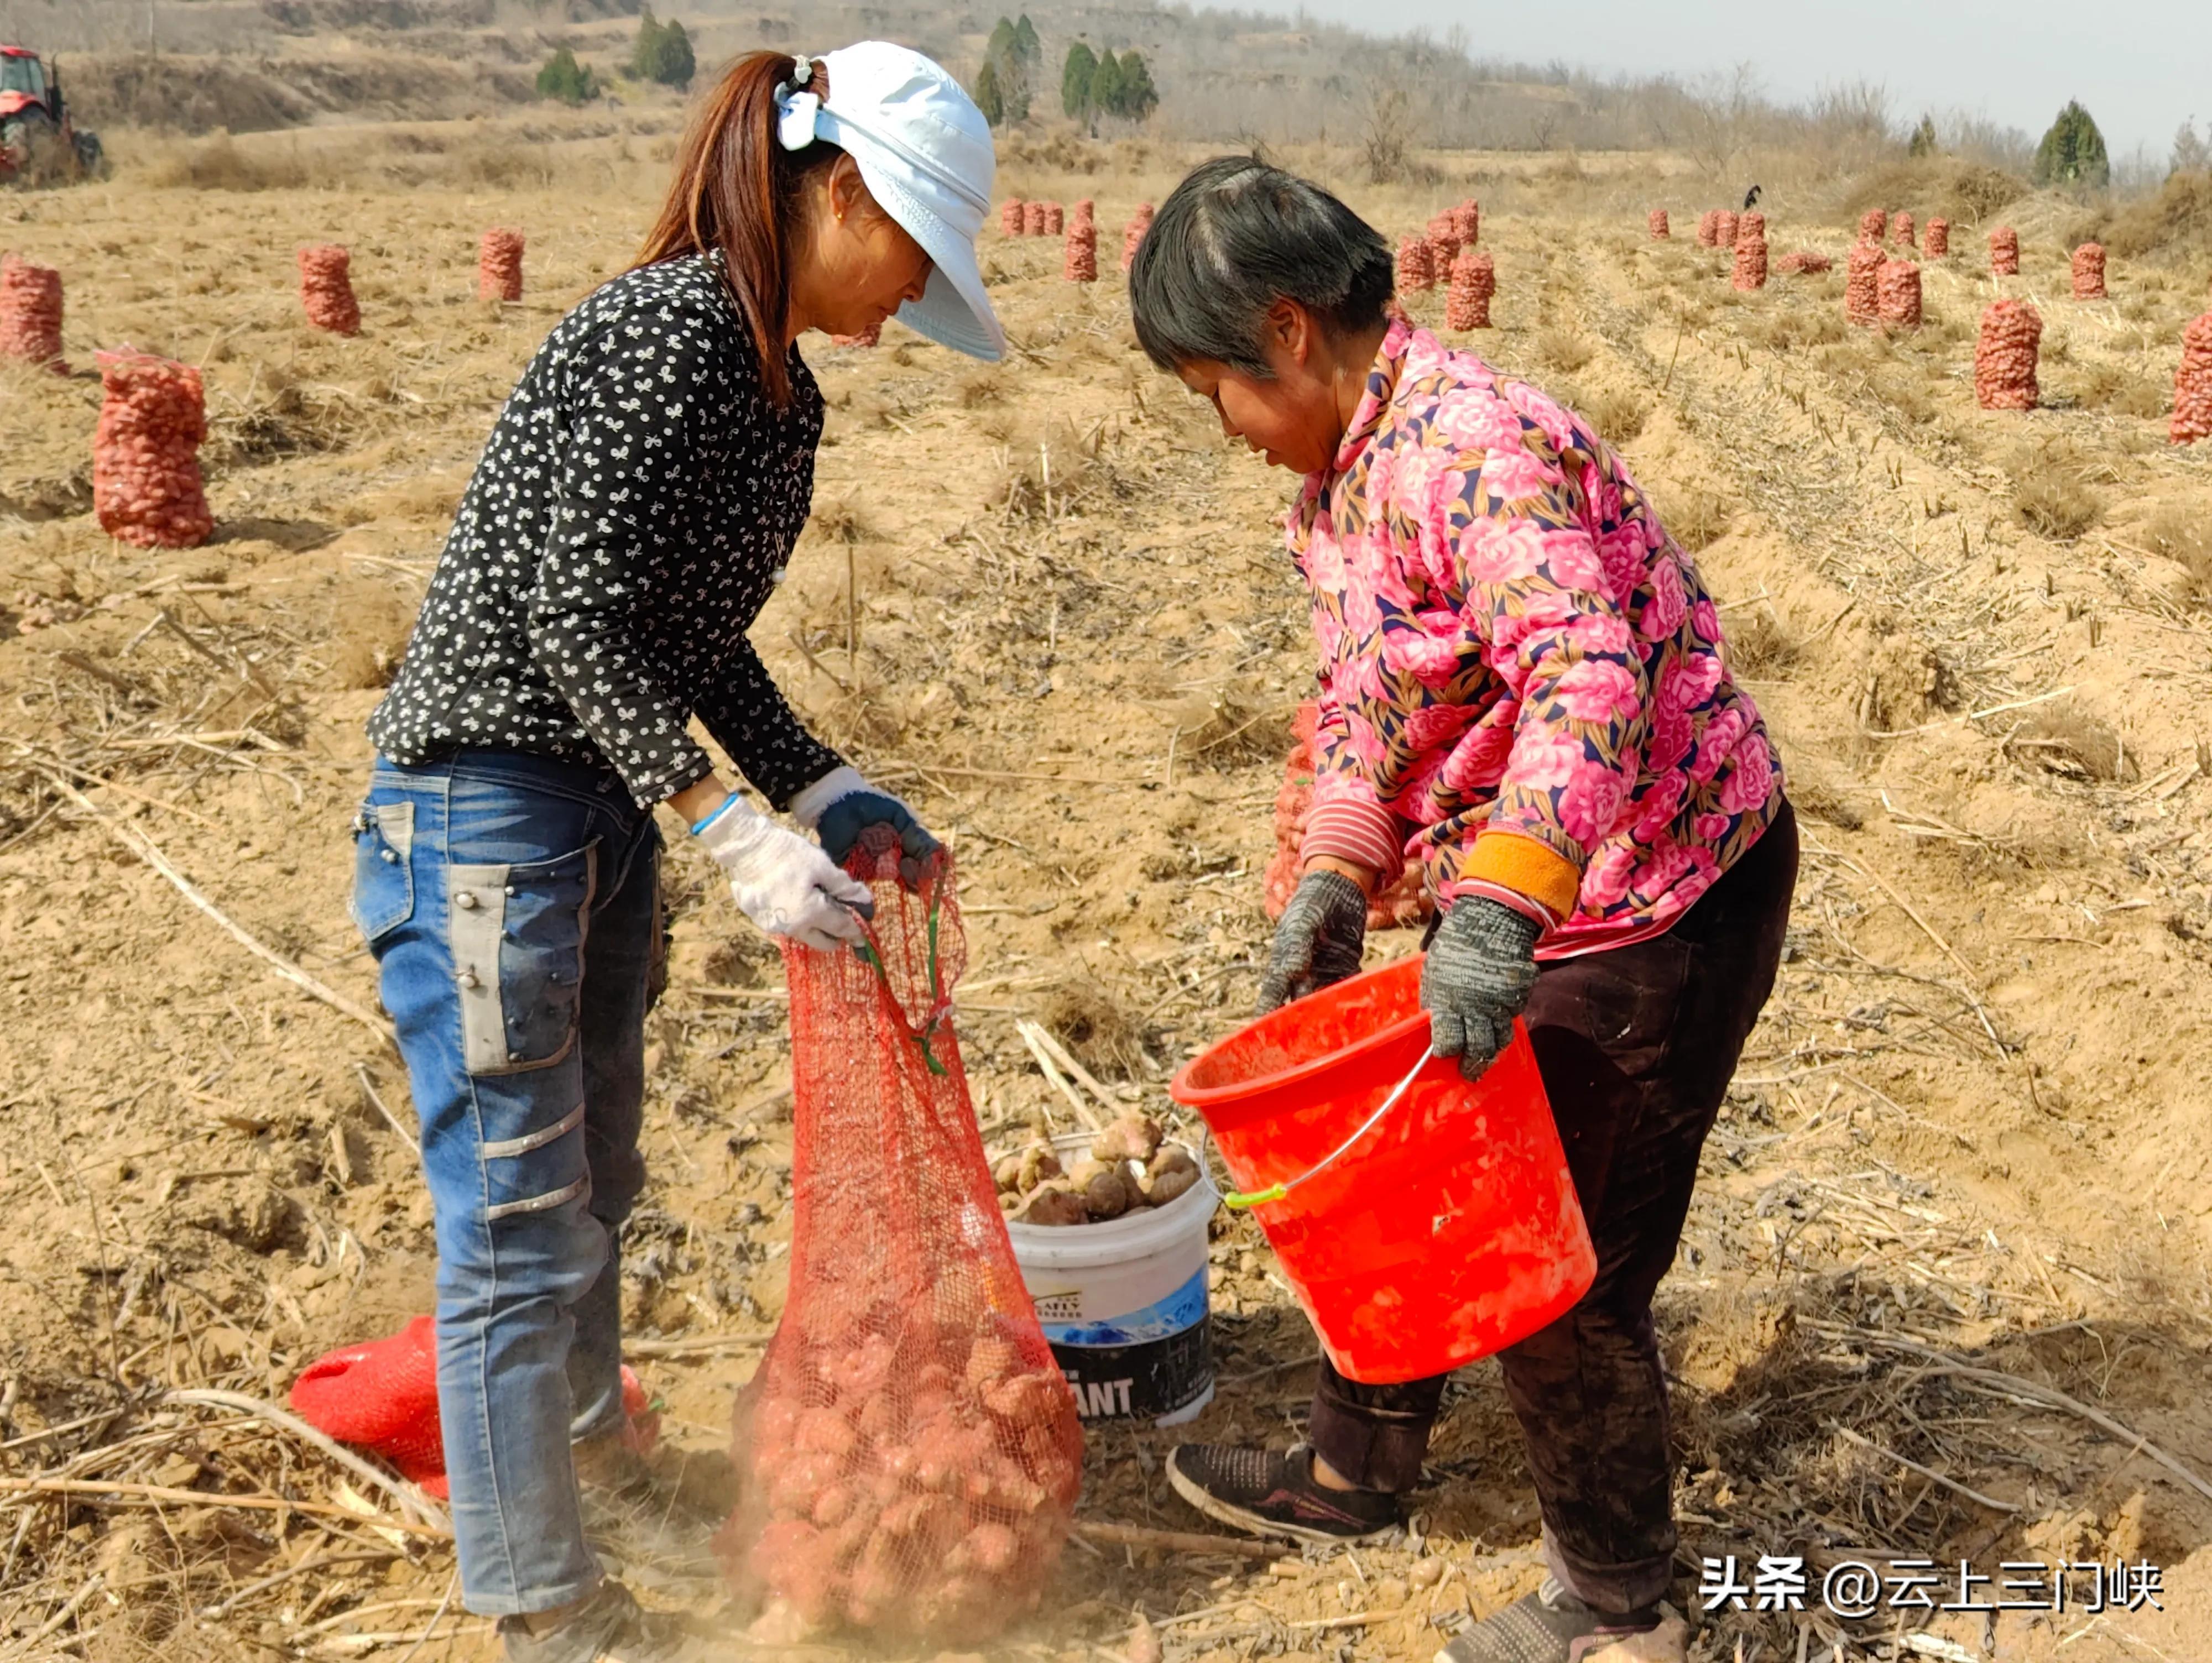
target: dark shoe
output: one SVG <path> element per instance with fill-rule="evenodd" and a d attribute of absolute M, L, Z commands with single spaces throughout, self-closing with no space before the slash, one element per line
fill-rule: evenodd
<path fill-rule="evenodd" d="M 1176 1493 L 1205 1516 L 1247 1533 L 1323 1544 L 1361 1543 L 1384 1536 L 1397 1527 L 1400 1518 L 1395 1497 L 1378 1491 L 1333 1490 L 1321 1485 L 1313 1476 L 1311 1448 L 1303 1444 L 1282 1453 L 1226 1446 L 1176 1446 L 1167 1460 L 1168 1477 Z"/>
<path fill-rule="evenodd" d="M 503 1617 L 498 1625 L 507 1663 L 707 1663 L 714 1654 L 703 1642 L 688 1634 L 675 1619 L 643 1610 L 623 1585 L 609 1580 L 568 1619 L 544 1634 L 532 1634 L 524 1618 Z"/>
<path fill-rule="evenodd" d="M 1539 1588 L 1462 1632 L 1435 1654 L 1434 1663 L 1685 1663 L 1687 1636 L 1685 1622 L 1662 1604 L 1622 1617 L 1596 1611 L 1548 1575 Z"/>

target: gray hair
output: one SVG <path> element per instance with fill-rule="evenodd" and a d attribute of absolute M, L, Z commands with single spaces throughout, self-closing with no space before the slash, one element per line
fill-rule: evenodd
<path fill-rule="evenodd" d="M 1273 377 L 1261 346 L 1266 313 L 1280 299 L 1294 300 L 1340 336 L 1381 325 L 1395 285 L 1393 258 L 1383 237 L 1334 196 L 1319 185 L 1249 156 L 1227 156 L 1204 162 L 1184 179 L 1164 203 L 1139 246 L 1130 276 L 1130 300 L 1139 342 L 1155 364 L 1171 372 L 1195 361 L 1217 361 L 1258 379 Z"/>

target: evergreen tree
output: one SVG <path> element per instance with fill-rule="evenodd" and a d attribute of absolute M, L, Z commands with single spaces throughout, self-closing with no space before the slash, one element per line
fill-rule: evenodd
<path fill-rule="evenodd" d="M 1036 37 L 1025 15 L 1018 25 L 1002 16 L 992 33 L 986 47 L 985 62 L 993 70 L 1004 122 L 1019 123 L 1030 115 L 1033 86 L 1036 81 L 1030 57 Z M 1026 50 L 1023 44 L 1023 31 L 1026 28 L 1032 47 Z"/>
<path fill-rule="evenodd" d="M 2100 189 L 2109 183 L 2110 169 L 2106 145 L 2094 121 L 2078 101 L 2069 100 L 2041 140 L 2035 157 L 2034 179 L 2039 185 L 2083 185 Z"/>
<path fill-rule="evenodd" d="M 1109 115 L 1120 115 L 1123 90 L 1121 64 L 1110 49 L 1100 55 L 1091 80 L 1090 105 L 1096 112 Z"/>
<path fill-rule="evenodd" d="M 632 73 L 639 78 L 679 88 L 687 88 L 696 72 L 696 57 L 690 39 L 679 20 L 661 25 L 648 7 L 643 9 L 632 61 Z"/>
<path fill-rule="evenodd" d="M 1144 59 L 1133 47 L 1121 55 L 1121 106 L 1118 112 L 1132 121 L 1143 121 L 1158 106 L 1158 94 Z"/>
<path fill-rule="evenodd" d="M 1932 114 L 1923 114 L 1923 119 L 1911 136 L 1908 147 L 1908 155 L 1914 158 L 1929 157 L 1939 153 L 1939 143 Z"/>
<path fill-rule="evenodd" d="M 994 129 L 1002 125 L 1006 117 L 994 62 L 987 56 L 970 91 L 979 111 Z"/>
<path fill-rule="evenodd" d="M 1010 20 L 1001 15 L 988 39 L 985 50 L 986 61 L 996 63 L 1015 54 L 1018 49 L 1016 27 Z"/>
<path fill-rule="evenodd" d="M 1079 40 L 1070 46 L 1063 68 L 1061 94 L 1064 113 L 1073 119 L 1082 120 L 1091 108 L 1091 83 L 1099 64 L 1096 55 L 1086 44 Z"/>
<path fill-rule="evenodd" d="M 574 106 L 597 96 L 598 84 L 589 68 L 580 64 L 570 48 L 564 46 L 556 50 L 539 71 L 535 82 L 538 95 Z"/>
<path fill-rule="evenodd" d="M 1025 13 L 1021 15 L 1014 26 L 1015 46 L 1025 65 L 1032 69 L 1041 67 L 1042 61 L 1042 43 L 1037 33 L 1029 16 Z"/>

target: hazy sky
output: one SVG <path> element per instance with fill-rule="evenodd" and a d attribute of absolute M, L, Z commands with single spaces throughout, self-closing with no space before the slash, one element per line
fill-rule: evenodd
<path fill-rule="evenodd" d="M 2068 98 L 2079 98 L 2096 118 L 2116 159 L 2143 143 L 2163 161 L 2181 121 L 2194 117 L 2201 132 L 2212 116 L 2212 0 L 1858 0 L 1849 5 L 1745 0 L 1582 0 L 1561 5 L 1498 4 L 1492 0 L 1304 0 L 1309 15 L 1384 33 L 1463 27 L 1476 55 L 1540 64 L 1556 59 L 1601 72 L 1663 72 L 1690 78 L 1749 61 L 1771 94 L 1790 100 L 1827 83 L 1866 78 L 1886 85 L 1899 116 L 1915 118 L 1924 107 L 1975 111 L 2038 137 Z M 1289 14 L 1296 0 L 1245 0 L 1233 9 Z M 1198 6 L 1221 9 L 1220 0 L 1194 0 Z"/>

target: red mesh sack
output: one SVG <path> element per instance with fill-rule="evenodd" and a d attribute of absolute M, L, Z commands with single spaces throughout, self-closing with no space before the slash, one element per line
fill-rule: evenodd
<path fill-rule="evenodd" d="M 1066 215 L 1064 205 L 1055 202 L 1046 203 L 1044 233 L 1048 235 L 1060 236 L 1065 234 Z"/>
<path fill-rule="evenodd" d="M 1097 234 L 1092 202 L 1087 199 L 1079 202 L 1066 229 L 1064 244 L 1063 276 L 1066 281 L 1086 283 L 1097 282 Z"/>
<path fill-rule="evenodd" d="M 341 246 L 301 247 L 298 253 L 303 308 L 312 326 L 349 337 L 359 332 L 360 309 L 349 282 L 349 252 Z"/>
<path fill-rule="evenodd" d="M 1989 237 L 1992 276 L 2018 275 L 2020 269 L 2020 255 L 2018 234 L 2014 228 L 2002 225 L 1990 232 Z"/>
<path fill-rule="evenodd" d="M 1154 203 L 1140 203 L 1126 227 L 1120 269 L 1125 273 L 1132 268 L 1139 247 L 1150 228 L 1155 215 Z"/>
<path fill-rule="evenodd" d="M 2039 312 L 2026 301 L 2006 298 L 1993 302 L 1983 313 L 1974 361 L 1975 389 L 1978 405 L 1984 410 L 2032 410 L 2039 404 L 2038 358 L 2042 325 Z"/>
<path fill-rule="evenodd" d="M 2175 376 L 2173 411 L 2170 426 L 2170 440 L 2176 444 L 2190 444 L 2212 436 L 2212 311 L 2194 319 L 2184 332 L 2182 357 Z"/>
<path fill-rule="evenodd" d="M 1431 245 L 1432 262 L 1440 273 L 1447 271 L 1466 240 L 1461 234 L 1460 222 L 1453 210 L 1446 209 L 1431 217 L 1425 228 Z"/>
<path fill-rule="evenodd" d="M 1884 240 L 1888 222 L 1887 212 L 1879 208 L 1870 208 L 1863 212 L 1859 225 L 1859 240 L 1878 243 Z"/>
<path fill-rule="evenodd" d="M 1735 244 L 1739 226 L 1739 216 L 1735 211 L 1723 209 L 1717 214 L 1715 224 L 1715 246 L 1725 250 L 1732 250 Z"/>
<path fill-rule="evenodd" d="M 1844 301 L 1847 320 L 1856 324 L 1870 326 L 1879 320 L 1879 273 L 1886 257 L 1879 243 L 1863 240 L 1853 246 L 1848 258 Z"/>
<path fill-rule="evenodd" d="M 295 1382 L 289 1395 L 290 1408 L 308 1423 L 339 1441 L 380 1457 L 406 1478 L 442 1500 L 448 1493 L 436 1386 L 434 1319 L 426 1315 L 414 1318 L 397 1335 L 332 1350 L 309 1364 Z M 649 1454 L 658 1441 L 659 1422 L 637 1376 L 625 1365 L 621 1375 L 629 1442 L 641 1454 Z"/>
<path fill-rule="evenodd" d="M 1889 239 L 1893 243 L 1908 248 L 1915 246 L 1915 222 L 1913 215 L 1909 210 L 1899 210 L 1891 215 L 1889 222 Z"/>
<path fill-rule="evenodd" d="M 1885 260 L 1878 270 L 1878 308 L 1881 323 L 1894 328 L 1917 329 L 1923 321 L 1923 291 L 1921 269 L 1916 263 L 1903 259 Z"/>
<path fill-rule="evenodd" d="M 493 228 L 484 233 L 480 244 L 479 294 L 482 300 L 507 302 L 519 302 L 523 297 L 523 260 L 526 242 L 522 233 L 508 228 Z"/>
<path fill-rule="evenodd" d="M 1048 206 L 1042 201 L 1031 201 L 1023 203 L 1023 234 L 1030 236 L 1045 235 L 1048 218 Z"/>
<path fill-rule="evenodd" d="M 732 1454 L 747 1490 L 720 1543 L 741 1594 L 781 1601 L 763 1619 L 781 1635 L 838 1624 L 951 1641 L 978 1641 L 1036 1604 L 1062 1548 L 1079 1486 L 1081 1435 L 1073 1399 L 1044 1339 L 1015 1261 L 971 1106 L 949 1004 L 966 956 L 950 859 L 939 859 L 918 892 L 898 883 L 897 849 L 870 834 L 848 868 L 872 886 L 877 907 L 866 950 L 785 946 L 793 1059 L 793 1236 L 788 1297 L 777 1332 L 736 1411 Z"/>
<path fill-rule="evenodd" d="M 1430 246 L 1425 238 L 1419 235 L 1408 235 L 1401 243 L 1396 259 L 1396 292 L 1401 295 L 1432 289 L 1437 274 L 1430 258 Z"/>
<path fill-rule="evenodd" d="M 1318 721 L 1318 705 L 1310 701 L 1300 704 L 1293 725 L 1294 743 L 1285 760 L 1284 780 L 1276 800 L 1274 820 L 1277 847 L 1263 877 L 1263 907 L 1270 920 L 1279 919 L 1296 889 L 1303 871 L 1303 842 L 1315 784 L 1316 762 L 1311 747 Z M 1435 910 L 1417 863 L 1409 863 L 1393 884 L 1370 901 L 1367 920 L 1369 929 L 1399 927 L 1423 921 Z"/>
<path fill-rule="evenodd" d="M 1000 227 L 1002 234 L 1011 237 L 1023 234 L 1024 227 L 1025 205 L 1021 198 L 1009 198 L 1001 207 Z"/>
<path fill-rule="evenodd" d="M 94 499 L 98 522 L 109 535 L 137 546 L 177 549 L 198 546 L 214 529 L 196 452 L 206 436 L 204 385 L 199 373 L 191 367 L 127 349 L 96 354 L 105 393 L 94 441 Z"/>
<path fill-rule="evenodd" d="M 1647 211 L 1647 228 L 1650 240 L 1670 240 L 1670 228 L 1668 213 L 1666 209 L 1656 209 Z"/>
<path fill-rule="evenodd" d="M 1808 275 L 1826 272 L 1832 269 L 1833 261 L 1828 257 L 1814 251 L 1800 249 L 1784 255 L 1776 263 L 1776 269 L 1788 274 Z"/>
<path fill-rule="evenodd" d="M 1462 246 L 1474 246 L 1480 241 L 1480 209 L 1476 199 L 1469 198 L 1463 201 L 1449 210 L 1455 231 Z"/>
<path fill-rule="evenodd" d="M 1926 259 L 1947 258 L 1949 253 L 1948 239 L 1950 228 L 1948 221 L 1940 216 L 1930 216 L 1923 231 L 1923 253 Z"/>
<path fill-rule="evenodd" d="M 34 265 L 11 254 L 0 258 L 0 355 L 47 367 L 58 373 L 67 373 L 67 367 L 62 359 L 63 283 L 59 270 Z"/>
<path fill-rule="evenodd" d="M 2071 257 L 2072 296 L 2079 300 L 2107 298 L 2106 279 L 2106 250 L 2102 245 L 2092 241 L 2084 243 L 2074 251 Z"/>
<path fill-rule="evenodd" d="M 1707 209 L 1701 212 L 1697 228 L 1696 240 L 1699 246 L 1712 246 L 1715 243 L 1718 209 Z"/>
<path fill-rule="evenodd" d="M 1496 288 L 1494 262 L 1490 254 L 1470 248 L 1464 249 L 1449 267 L 1446 325 L 1454 331 L 1492 328 L 1489 307 Z"/>

